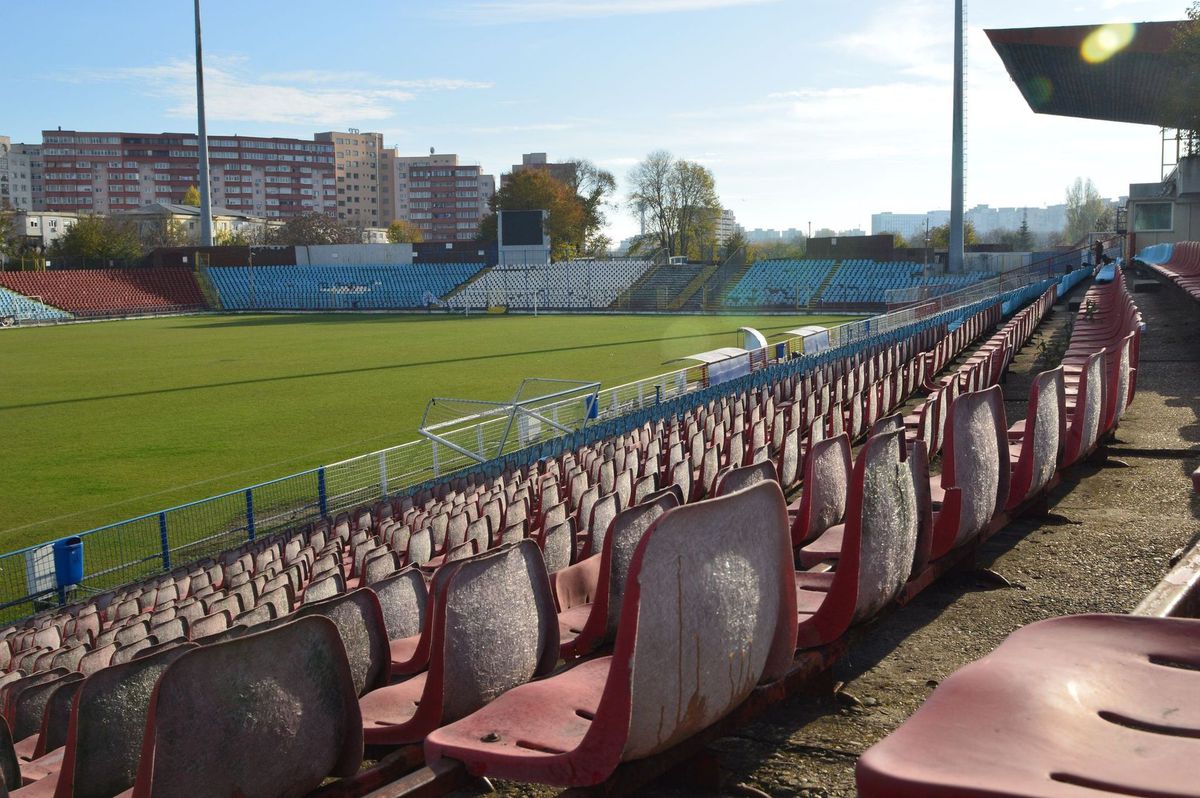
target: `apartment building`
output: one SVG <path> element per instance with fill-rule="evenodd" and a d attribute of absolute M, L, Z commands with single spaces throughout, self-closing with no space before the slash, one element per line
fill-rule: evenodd
<path fill-rule="evenodd" d="M 38 203 L 41 198 L 41 165 L 40 146 L 12 142 L 10 137 L 0 135 L 0 208 L 8 208 L 25 211 L 39 209 Z"/>
<path fill-rule="evenodd" d="M 390 177 L 386 169 L 382 134 L 351 129 L 346 132 L 324 132 L 315 134 L 315 141 L 332 145 L 336 169 L 337 217 L 352 226 L 360 229 L 386 227 L 392 219 L 390 208 L 383 201 L 384 194 Z"/>
<path fill-rule="evenodd" d="M 522 163 L 513 165 L 510 173 L 501 176 L 501 187 L 505 186 L 512 176 L 522 171 L 533 169 L 547 172 L 551 177 L 568 185 L 574 185 L 577 166 L 574 162 L 549 162 L 547 153 L 527 153 L 522 155 Z"/>
<path fill-rule="evenodd" d="M 45 210 L 107 214 L 130 210 L 152 203 L 180 203 L 189 187 L 198 185 L 198 143 L 195 134 L 63 131 L 44 130 L 41 154 Z M 265 218 L 287 218 L 314 212 L 336 215 L 338 198 L 333 143 L 309 140 L 242 136 L 209 136 L 211 203 Z"/>
<path fill-rule="evenodd" d="M 421 229 L 425 241 L 445 241 L 470 240 L 476 238 L 482 218 L 490 211 L 489 202 L 495 191 L 494 175 L 483 174 L 480 166 L 461 164 L 457 155 L 432 153 L 422 156 L 401 156 L 397 150 L 387 150 L 384 157 L 389 176 L 385 192 L 392 202 L 391 211 L 393 218 L 409 221 Z"/>

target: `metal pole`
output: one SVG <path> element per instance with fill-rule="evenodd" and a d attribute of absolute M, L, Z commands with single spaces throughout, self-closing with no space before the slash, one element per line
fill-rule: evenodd
<path fill-rule="evenodd" d="M 964 22 L 963 0 L 955 0 L 954 65 L 953 94 L 952 155 L 951 215 L 949 229 L 948 273 L 962 273 L 964 268 L 964 232 L 963 228 L 964 208 L 964 48 L 963 28 Z"/>
<path fill-rule="evenodd" d="M 199 189 L 201 201 L 200 208 L 200 245 L 206 247 L 213 246 L 212 214 L 210 190 L 208 145 L 205 116 L 202 53 L 200 0 L 194 0 L 195 30 L 195 47 L 198 127 Z"/>

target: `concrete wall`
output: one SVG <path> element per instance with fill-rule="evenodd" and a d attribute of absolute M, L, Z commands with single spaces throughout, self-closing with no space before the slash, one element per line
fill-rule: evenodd
<path fill-rule="evenodd" d="M 318 265 L 322 266 L 390 264 L 397 265 L 411 264 L 413 260 L 413 249 L 411 244 L 351 244 L 347 245 L 320 245 L 295 248 L 297 265 Z"/>

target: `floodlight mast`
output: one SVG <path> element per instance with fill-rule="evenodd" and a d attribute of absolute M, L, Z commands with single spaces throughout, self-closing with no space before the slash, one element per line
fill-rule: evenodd
<path fill-rule="evenodd" d="M 203 76 L 200 0 L 194 0 L 195 34 L 195 58 L 198 124 L 199 189 L 200 197 L 200 245 L 206 247 L 213 246 L 212 216 L 209 173 L 209 156 L 205 114 Z"/>
<path fill-rule="evenodd" d="M 964 269 L 964 59 L 964 0 L 955 0 L 954 70 L 953 91 L 951 211 L 949 226 L 948 273 L 962 273 Z"/>

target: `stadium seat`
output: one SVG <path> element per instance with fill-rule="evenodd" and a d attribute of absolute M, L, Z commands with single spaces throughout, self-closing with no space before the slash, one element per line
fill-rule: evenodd
<path fill-rule="evenodd" d="M 439 725 L 461 719 L 509 689 L 552 671 L 558 659 L 558 638 L 550 589 L 539 549 L 533 541 L 526 540 L 444 566 L 439 573 L 449 572 L 432 607 L 431 646 L 428 670 L 407 681 L 371 691 L 360 699 L 364 738 L 368 744 L 393 745 L 418 742 Z"/>
<path fill-rule="evenodd" d="M 613 655 L 589 660 L 559 674 L 510 690 L 477 712 L 431 733 L 425 740 L 426 762 L 435 763 L 446 756 L 463 762 L 470 773 L 566 786 L 586 786 L 604 781 L 621 761 L 635 760 L 663 751 L 721 719 L 739 705 L 760 681 L 777 679 L 790 663 L 796 630 L 795 599 L 785 502 L 777 483 L 762 483 L 740 493 L 674 509 L 658 519 L 644 535 L 632 558 Z M 728 590 L 713 591 L 714 580 Z"/>
<path fill-rule="evenodd" d="M 1040 373 L 1036 376 L 1030 389 L 1026 418 L 1013 425 L 1008 434 L 1012 464 L 1010 492 L 1007 506 L 1010 511 L 1015 509 L 1040 492 L 1053 480 L 1066 437 L 1064 381 L 1062 367 Z"/>
<path fill-rule="evenodd" d="M 996 650 L 944 680 L 914 715 L 860 758 L 855 775 L 861 798 L 995 798 L 1002 795 L 1029 798 L 1073 798 L 1077 796 L 1179 796 L 1196 794 L 1194 759 L 1200 751 L 1200 620 L 1109 615 L 1081 615 L 1044 620 L 1015 631 Z"/>
<path fill-rule="evenodd" d="M 37 318 L 60 318 L 194 311 L 206 308 L 207 304 L 191 270 L 180 267 L 119 269 L 23 271 L 0 271 L 0 285 L 12 292 L 40 299 L 40 304 L 60 309 L 67 313 L 54 313 L 26 307 L 23 312 Z M 0 316 L 4 315 L 5 294 L 0 294 Z"/>
<path fill-rule="evenodd" d="M 851 624 L 872 618 L 899 595 L 910 575 L 917 549 L 921 521 L 918 500 L 902 431 L 896 430 L 872 436 L 860 452 L 850 481 L 841 546 L 832 577 L 802 571 L 795 574 L 799 617 L 797 648 L 804 649 L 828 644 L 841 637 Z"/>
<path fill-rule="evenodd" d="M 852 472 L 850 443 L 846 434 L 813 443 L 805 464 L 804 486 L 791 532 L 793 545 L 801 548 L 800 562 L 805 567 L 811 567 L 829 556 L 834 556 L 841 549 L 840 530 L 820 547 L 814 545 L 828 530 L 840 526 L 845 515 L 849 481 Z M 806 546 L 810 547 L 808 555 L 803 553 Z"/>
<path fill-rule="evenodd" d="M 12 794 L 25 798 L 32 796 L 73 795 L 85 789 L 89 795 L 117 795 L 134 785 L 152 691 L 166 668 L 186 652 L 199 647 L 189 643 L 162 652 L 157 655 L 101 669 L 82 682 L 71 715 L 64 747 L 21 765 L 22 777 L 31 784 Z"/>
<path fill-rule="evenodd" d="M 219 294 L 222 307 L 229 310 L 373 310 L 414 309 L 425 307 L 430 296 L 440 299 L 480 271 L 484 264 L 406 264 L 315 266 L 211 267 L 208 272 Z"/>
<path fill-rule="evenodd" d="M 359 588 L 345 594 L 304 605 L 292 617 L 297 618 L 318 615 L 330 618 L 342 636 L 345 651 L 349 661 L 356 693 L 360 696 L 387 684 L 390 671 L 389 641 L 382 607 L 374 591 L 369 588 Z"/>
<path fill-rule="evenodd" d="M 937 559 L 970 542 L 986 531 L 993 520 L 1007 506 L 1010 480 L 1010 458 L 1002 392 L 997 385 L 982 391 L 962 394 L 952 402 L 946 428 L 942 472 L 937 485 L 932 487 L 935 506 L 941 505 L 935 514 L 931 558 Z"/>
<path fill-rule="evenodd" d="M 150 698 L 140 761 L 131 795 L 140 798 L 162 795 L 294 796 L 307 794 L 332 776 L 350 777 L 357 773 L 363 756 L 363 741 L 350 668 L 336 627 L 327 619 L 307 616 L 264 632 L 187 651 L 167 667 Z"/>
<path fill-rule="evenodd" d="M 558 621 L 561 658 L 567 659 L 587 655 L 613 639 L 620 616 L 629 563 L 637 544 L 653 522 L 679 503 L 675 493 L 665 492 L 652 500 L 623 510 L 613 519 L 598 559 L 570 566 L 557 574 L 554 584 L 558 600 Z M 576 584 L 566 587 L 574 579 Z M 560 584 L 565 588 L 558 592 Z"/>

